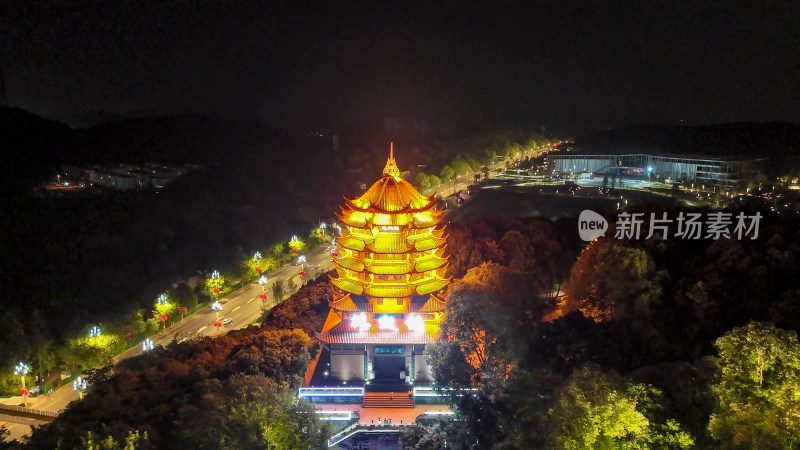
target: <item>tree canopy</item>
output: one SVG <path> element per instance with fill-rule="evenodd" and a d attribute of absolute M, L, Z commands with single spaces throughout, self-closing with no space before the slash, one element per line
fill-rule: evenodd
<path fill-rule="evenodd" d="M 713 343 L 719 355 L 711 359 L 717 372 L 711 387 L 716 403 L 709 424 L 709 432 L 725 448 L 756 448 L 782 449 L 795 448 L 800 442 L 800 353 L 800 346 L 796 332 L 778 329 L 768 323 L 752 322 L 742 327 L 734 328 Z"/>

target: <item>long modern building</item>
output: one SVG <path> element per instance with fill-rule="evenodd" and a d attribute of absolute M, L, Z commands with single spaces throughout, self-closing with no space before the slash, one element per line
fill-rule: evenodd
<path fill-rule="evenodd" d="M 560 174 L 589 173 L 602 176 L 615 174 L 636 175 L 657 175 L 664 179 L 670 178 L 677 181 L 686 180 L 703 183 L 715 183 L 725 186 L 730 186 L 741 180 L 752 178 L 764 171 L 767 159 L 742 156 L 707 156 L 688 154 L 671 154 L 658 149 L 634 149 L 627 147 L 580 148 L 547 156 L 548 169 Z"/>

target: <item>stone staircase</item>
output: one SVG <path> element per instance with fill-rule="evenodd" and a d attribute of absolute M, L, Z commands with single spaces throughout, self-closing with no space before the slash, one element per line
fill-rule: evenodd
<path fill-rule="evenodd" d="M 362 406 L 365 408 L 414 408 L 414 401 L 412 396 L 410 396 L 408 392 L 365 392 Z"/>

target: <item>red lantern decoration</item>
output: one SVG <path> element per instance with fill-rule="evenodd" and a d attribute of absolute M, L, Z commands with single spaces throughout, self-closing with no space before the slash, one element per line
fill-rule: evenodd
<path fill-rule="evenodd" d="M 168 320 L 168 316 L 164 315 L 160 315 L 160 318 L 158 318 L 162 321 L 166 321 L 165 322 Z"/>
<path fill-rule="evenodd" d="M 216 294 L 219 294 L 220 293 L 220 289 L 218 288 L 213 288 L 213 292 Z"/>
<path fill-rule="evenodd" d="M 185 314 L 187 311 L 187 307 L 181 307 L 180 306 L 179 311 L 181 314 Z"/>
<path fill-rule="evenodd" d="M 256 270 L 255 271 L 259 273 L 263 272 L 262 271 L 262 269 L 258 267 L 254 269 Z"/>
<path fill-rule="evenodd" d="M 218 321 L 215 321 L 213 324 L 213 326 L 218 327 L 218 328 L 222 326 L 222 323 Z"/>
<path fill-rule="evenodd" d="M 265 294 L 260 294 L 259 298 L 260 297 L 263 300 L 267 299 L 267 295 Z"/>
<path fill-rule="evenodd" d="M 22 396 L 27 396 L 29 395 L 29 391 L 26 389 L 20 389 L 20 392 Z"/>
<path fill-rule="evenodd" d="M 301 276 L 305 276 L 306 274 L 306 272 L 304 271 L 300 271 L 299 274 Z"/>
<path fill-rule="evenodd" d="M 290 251 L 294 254 L 298 253 L 298 250 L 297 249 L 293 249 Z"/>
<path fill-rule="evenodd" d="M 330 254 L 333 256 L 334 257 L 338 257 L 338 252 L 334 252 Z"/>

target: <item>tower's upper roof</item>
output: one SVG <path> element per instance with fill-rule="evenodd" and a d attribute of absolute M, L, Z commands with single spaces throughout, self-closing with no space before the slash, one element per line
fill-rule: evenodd
<path fill-rule="evenodd" d="M 392 148 L 386 165 L 383 171 L 383 177 L 377 181 L 362 195 L 349 201 L 351 205 L 360 210 L 376 210 L 380 212 L 396 212 L 405 211 L 410 212 L 426 210 L 435 204 L 434 198 L 421 194 L 409 183 L 400 177 L 400 172 L 395 161 Z"/>

